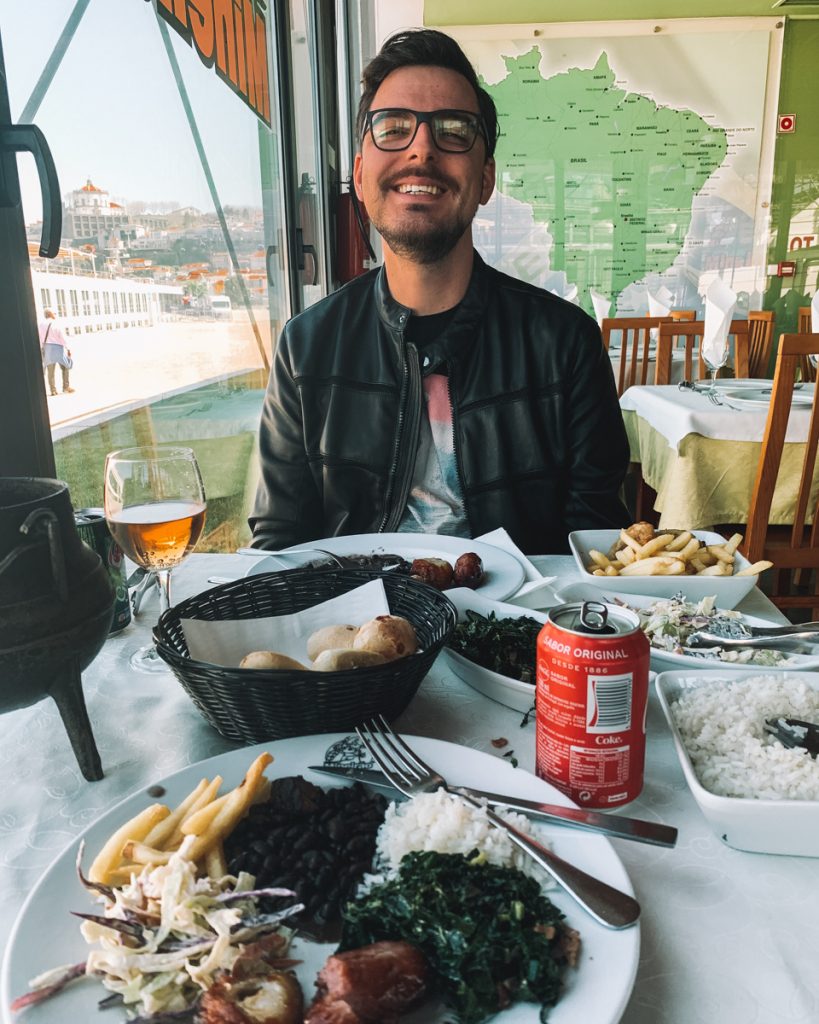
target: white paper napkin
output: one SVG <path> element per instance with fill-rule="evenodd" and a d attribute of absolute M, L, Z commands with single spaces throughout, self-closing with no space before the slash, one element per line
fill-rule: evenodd
<path fill-rule="evenodd" d="M 563 298 L 572 303 L 577 304 L 578 296 L 578 286 L 574 284 L 569 286 L 563 295 Z"/>
<path fill-rule="evenodd" d="M 506 599 L 507 603 L 519 604 L 532 608 L 542 607 L 546 604 L 554 604 L 553 591 L 549 584 L 556 578 L 553 576 L 545 577 L 514 543 L 505 528 L 499 528 L 475 539 L 502 549 L 513 555 L 523 566 L 525 574 L 525 581 L 514 595 Z"/>
<path fill-rule="evenodd" d="M 737 302 L 737 296 L 721 279 L 716 278 L 708 288 L 705 298 L 705 312 L 701 353 L 706 362 L 719 366 L 726 362 L 723 358 L 728 343 L 727 339 Z"/>
<path fill-rule="evenodd" d="M 299 612 L 286 615 L 249 619 L 211 621 L 182 618 L 181 622 L 191 659 L 228 667 L 237 667 L 244 656 L 254 650 L 275 651 L 295 659 L 309 668 L 311 664 L 306 652 L 306 641 L 312 633 L 323 626 L 338 624 L 350 624 L 358 626 L 377 616 L 391 613 L 383 583 L 377 579 L 344 594 Z"/>
<path fill-rule="evenodd" d="M 819 333 L 819 291 L 813 297 L 811 304 L 811 333 Z"/>
<path fill-rule="evenodd" d="M 665 317 L 669 315 L 672 296 L 668 290 L 663 288 L 655 294 L 648 292 L 648 304 L 649 316 L 654 317 Z"/>
<path fill-rule="evenodd" d="M 602 327 L 602 321 L 609 316 L 612 301 L 593 289 L 590 289 L 590 295 L 598 324 Z"/>

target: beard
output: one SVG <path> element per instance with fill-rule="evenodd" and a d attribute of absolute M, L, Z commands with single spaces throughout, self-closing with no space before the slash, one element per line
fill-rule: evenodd
<path fill-rule="evenodd" d="M 440 262 L 453 250 L 471 224 L 473 217 L 462 215 L 453 217 L 448 223 L 425 223 L 418 218 L 415 223 L 391 225 L 371 217 L 373 225 L 392 251 L 402 258 L 424 265 Z M 429 212 L 420 205 L 408 208 L 408 213 L 422 215 Z"/>
<path fill-rule="evenodd" d="M 390 223 L 379 208 L 369 215 L 373 225 L 392 251 L 402 258 L 421 264 L 433 264 L 441 261 L 453 250 L 470 226 L 477 210 L 477 203 L 472 211 L 456 208 L 446 222 L 430 216 L 430 209 L 423 203 L 408 205 L 399 221 Z M 423 169 L 423 179 L 434 181 L 455 195 L 459 190 L 459 184 L 433 166 Z M 386 196 L 394 184 L 408 177 L 406 169 L 395 172 L 379 184 L 382 196 Z"/>

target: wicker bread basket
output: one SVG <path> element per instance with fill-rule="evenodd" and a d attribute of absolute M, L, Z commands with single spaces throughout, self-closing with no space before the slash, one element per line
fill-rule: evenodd
<path fill-rule="evenodd" d="M 391 721 L 406 708 L 457 622 L 457 612 L 446 595 L 408 576 L 365 569 L 302 568 L 254 576 L 216 587 L 184 601 L 163 613 L 153 633 L 157 649 L 208 723 L 228 739 L 250 744 L 300 735 L 347 730 L 379 712 Z M 409 619 L 417 633 L 421 652 L 383 665 L 339 672 L 250 670 L 224 667 L 191 659 L 180 620 L 188 618 L 213 621 L 264 617 L 294 613 L 340 595 L 381 576 L 392 613 Z"/>

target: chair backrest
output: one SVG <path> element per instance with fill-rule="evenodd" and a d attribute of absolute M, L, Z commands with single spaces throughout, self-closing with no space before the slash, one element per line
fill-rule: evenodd
<path fill-rule="evenodd" d="M 692 380 L 694 350 L 700 350 L 704 327 L 704 320 L 691 322 L 667 322 L 660 325 L 657 351 L 655 384 L 671 384 L 672 352 L 676 343 L 681 340 L 684 344 L 684 379 Z M 734 377 L 746 379 L 749 375 L 749 325 L 747 320 L 732 320 L 729 335 L 734 337 Z M 698 353 L 697 376 L 700 380 L 708 375 L 707 368 L 700 351 Z"/>
<path fill-rule="evenodd" d="M 680 309 L 676 310 L 671 310 L 669 313 L 671 320 L 676 322 L 681 321 L 687 322 L 696 320 L 696 311 L 692 309 L 689 310 L 685 309 Z"/>
<path fill-rule="evenodd" d="M 755 378 L 767 376 L 770 359 L 774 326 L 774 315 L 772 311 L 750 311 L 748 315 L 749 331 L 749 376 Z"/>
<path fill-rule="evenodd" d="M 667 318 L 657 317 L 604 318 L 601 327 L 604 347 L 611 353 L 612 335 L 620 335 L 619 366 L 617 373 L 617 390 L 619 396 L 630 386 L 638 384 L 656 383 L 648 380 L 650 363 L 655 354 L 651 350 L 651 331 L 663 323 L 669 322 Z"/>
<path fill-rule="evenodd" d="M 797 329 L 800 334 L 806 334 L 811 333 L 811 307 L 807 306 L 798 308 L 798 325 Z M 816 379 L 816 369 L 807 357 L 803 356 L 799 361 L 798 365 L 801 379 L 807 382 L 814 382 Z"/>
<path fill-rule="evenodd" d="M 801 360 L 813 355 L 819 356 L 819 334 L 783 334 L 780 340 L 773 382 L 773 389 L 751 501 L 743 550 L 751 561 L 759 561 L 765 549 L 771 506 L 779 472 L 794 389 L 795 372 Z M 819 388 L 814 394 L 814 401 L 806 445 L 789 547 L 777 551 L 776 569 L 789 569 L 819 566 L 819 507 L 808 508 L 813 481 L 819 437 L 819 409 L 816 398 Z M 806 538 L 805 523 L 810 518 L 813 524 L 810 535 Z"/>

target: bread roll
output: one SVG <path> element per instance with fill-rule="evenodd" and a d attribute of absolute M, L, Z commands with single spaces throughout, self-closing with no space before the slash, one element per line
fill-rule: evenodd
<path fill-rule="evenodd" d="M 383 664 L 388 660 L 381 654 L 373 651 L 348 649 L 325 649 L 318 655 L 313 664 L 313 669 L 319 671 L 340 671 Z"/>
<path fill-rule="evenodd" d="M 357 632 L 353 645 L 353 649 L 372 651 L 382 654 L 388 662 L 414 653 L 418 650 L 417 636 L 411 623 L 401 616 L 381 615 L 363 624 Z"/>
<path fill-rule="evenodd" d="M 301 663 L 281 653 L 270 651 L 255 651 L 247 654 L 240 662 L 239 667 L 245 669 L 270 670 L 295 670 L 306 671 L 307 667 Z"/>
<path fill-rule="evenodd" d="M 311 661 L 315 661 L 319 654 L 326 650 L 351 649 L 358 627 L 347 624 L 341 625 L 330 625 L 319 629 L 310 635 L 307 641 L 307 654 Z"/>

